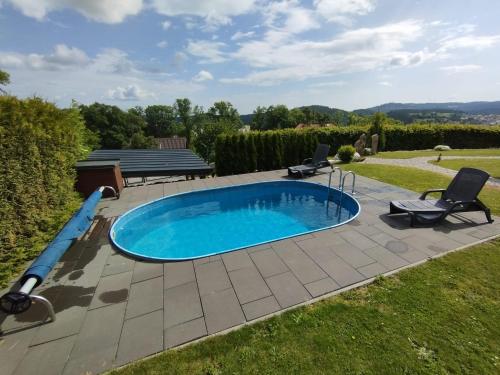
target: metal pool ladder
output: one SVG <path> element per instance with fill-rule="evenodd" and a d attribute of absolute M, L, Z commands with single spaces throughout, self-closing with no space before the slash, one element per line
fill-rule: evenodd
<path fill-rule="evenodd" d="M 342 193 L 344 192 L 345 180 L 348 175 L 352 175 L 352 179 L 351 194 L 355 194 L 355 190 L 354 192 L 355 187 L 356 175 L 353 171 L 347 171 L 344 175 L 342 169 L 338 167 L 334 167 L 330 173 L 329 174 L 328 190 L 327 195 L 327 203 L 328 203 L 330 195 L 331 185 L 332 176 L 335 171 L 338 170 L 340 171 L 338 188 L 341 192 Z M 339 207 L 341 205 L 343 194 L 341 194 L 339 203 Z"/>

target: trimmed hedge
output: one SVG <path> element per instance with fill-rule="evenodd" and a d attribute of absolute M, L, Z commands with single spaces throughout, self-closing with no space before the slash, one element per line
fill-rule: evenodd
<path fill-rule="evenodd" d="M 365 126 L 350 126 L 348 127 L 338 127 L 303 129 L 298 130 L 292 129 L 265 131 L 233 135 L 220 135 L 216 141 L 216 172 L 219 176 L 277 169 L 302 163 L 303 159 L 311 157 L 318 143 L 330 144 L 330 154 L 334 156 L 341 145 L 352 144 L 364 133 L 368 133 L 369 128 Z M 434 125 L 384 126 L 386 141 L 385 150 L 389 151 L 400 150 L 409 150 L 430 149 L 439 144 L 446 144 L 453 148 L 485 148 L 500 147 L 500 126 L 454 125 L 441 125 Z M 371 148 L 371 143 L 366 145 Z"/>
<path fill-rule="evenodd" d="M 9 96 L 0 96 L 0 285 L 4 286 L 6 282 L 15 272 L 19 271 L 24 262 L 37 256 L 46 244 L 79 205 L 80 200 L 74 189 L 75 173 L 73 167 L 78 158 L 85 152 L 83 145 L 85 126 L 77 109 L 62 110 L 38 98 L 22 100 Z"/>

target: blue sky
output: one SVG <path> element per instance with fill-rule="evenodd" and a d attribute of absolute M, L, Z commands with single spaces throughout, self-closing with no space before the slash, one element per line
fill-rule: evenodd
<path fill-rule="evenodd" d="M 0 68 L 11 73 L 10 92 L 21 97 L 38 95 L 67 107 L 73 99 L 81 103 L 104 102 L 126 108 L 138 105 L 171 104 L 177 97 L 188 97 L 196 104 L 208 107 L 216 100 L 231 101 L 241 113 L 250 113 L 257 105 L 285 104 L 289 107 L 312 104 L 319 104 L 351 110 L 393 101 L 406 102 L 500 100 L 500 1 L 472 0 L 310 0 L 304 1 L 216 0 L 0 0 Z"/>

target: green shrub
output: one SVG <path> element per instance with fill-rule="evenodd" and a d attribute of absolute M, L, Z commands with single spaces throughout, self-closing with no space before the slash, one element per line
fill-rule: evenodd
<path fill-rule="evenodd" d="M 342 145 L 352 145 L 361 135 L 369 130 L 367 126 L 355 126 L 339 127 L 335 126 L 326 128 L 272 130 L 268 131 L 253 131 L 241 136 L 218 136 L 216 143 L 216 171 L 219 176 L 231 174 L 257 171 L 265 171 L 300 164 L 304 159 L 312 156 L 318 143 L 328 144 L 330 148 L 330 154 L 335 154 Z M 456 125 L 414 125 L 402 126 L 385 124 L 382 131 L 385 136 L 385 151 L 431 149 L 437 144 L 446 144 L 453 148 L 479 148 L 500 147 L 500 126 Z"/>
<path fill-rule="evenodd" d="M 345 145 L 340 147 L 337 153 L 340 160 L 347 163 L 351 161 L 352 161 L 353 158 L 356 151 L 354 147 L 350 145 Z"/>
<path fill-rule="evenodd" d="M 0 96 L 0 284 L 4 284 L 26 261 L 36 257 L 43 248 L 79 205 L 80 200 L 74 189 L 74 165 L 86 148 L 85 141 L 85 127 L 77 108 L 60 110 L 54 105 L 37 98 L 21 100 L 11 96 Z"/>

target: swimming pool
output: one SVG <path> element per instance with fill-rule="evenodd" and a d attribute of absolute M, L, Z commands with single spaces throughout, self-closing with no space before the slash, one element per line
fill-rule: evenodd
<path fill-rule="evenodd" d="M 168 196 L 137 207 L 123 214 L 113 225 L 110 231 L 110 236 L 114 245 L 125 253 L 142 258 L 157 260 L 182 260 L 193 259 L 227 252 L 329 228 L 344 224 L 354 219 L 360 213 L 360 205 L 353 197 L 336 189 L 330 189 L 330 196 L 327 202 L 328 187 L 317 183 L 297 181 L 271 181 L 195 191 Z"/>

